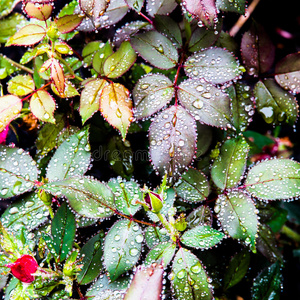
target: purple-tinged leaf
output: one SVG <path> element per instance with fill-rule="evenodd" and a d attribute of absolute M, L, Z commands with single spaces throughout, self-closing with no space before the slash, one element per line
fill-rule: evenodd
<path fill-rule="evenodd" d="M 227 12 L 233 12 L 245 15 L 246 0 L 216 0 L 216 5 L 219 10 Z"/>
<path fill-rule="evenodd" d="M 133 98 L 135 106 L 135 114 L 134 114 L 137 119 L 142 119 L 150 116 L 159 110 L 171 101 L 174 93 L 174 89 L 173 84 L 169 78 L 162 74 L 147 74 L 139 80 L 134 88 L 133 93 Z"/>
<path fill-rule="evenodd" d="M 238 132 L 245 131 L 252 120 L 252 116 L 253 116 L 255 111 L 254 108 L 254 103 L 251 96 L 252 92 L 250 90 L 250 86 L 240 82 L 235 83 L 237 84 L 231 86 L 227 88 L 227 92 L 231 100 L 232 124 L 233 122 L 234 127 Z"/>
<path fill-rule="evenodd" d="M 193 116 L 196 120 L 202 123 L 213 126 L 225 128 L 230 128 L 232 127 L 231 123 L 230 100 L 227 94 L 226 94 L 219 88 L 202 80 L 196 79 L 187 79 L 180 84 L 178 88 L 178 97 L 180 102 Z"/>
<path fill-rule="evenodd" d="M 113 43 L 116 47 L 119 47 L 123 41 L 128 40 L 130 40 L 131 36 L 132 36 L 138 32 L 138 31 L 143 30 L 147 31 L 149 30 L 153 30 L 153 26 L 148 23 L 143 21 L 138 20 L 126 24 L 120 28 L 116 30 L 116 32 L 114 36 Z"/>
<path fill-rule="evenodd" d="M 152 17 L 153 17 L 156 15 L 167 15 L 170 13 L 176 8 L 177 4 L 176 0 L 154 0 L 156 1 L 151 0 L 147 0 L 147 4 L 146 9 L 148 14 Z"/>
<path fill-rule="evenodd" d="M 42 90 L 37 90 L 32 96 L 30 100 L 30 109 L 34 116 L 40 120 L 45 122 L 54 123 L 55 123 L 55 119 L 53 115 L 55 110 L 56 106 L 55 102 L 52 96 L 46 91 Z"/>
<path fill-rule="evenodd" d="M 30 46 L 39 42 L 46 36 L 46 30 L 42 26 L 34 24 L 30 24 L 23 27 L 12 36 L 9 39 L 6 44 L 6 46 L 14 45 L 21 46 Z"/>
<path fill-rule="evenodd" d="M 209 300 L 213 299 L 211 287 L 209 284 L 209 279 L 199 259 L 193 254 L 185 248 L 180 248 L 177 253 L 173 261 L 172 271 L 169 276 L 170 280 L 171 279 L 173 294 L 177 299 L 193 300 L 194 299 Z M 196 298 L 195 295 L 199 295 Z"/>
<path fill-rule="evenodd" d="M 298 162 L 288 159 L 273 159 L 263 161 L 253 166 L 248 172 L 245 184 L 248 192 L 253 196 L 261 200 L 281 200 L 295 198 L 300 196 L 300 165 Z"/>
<path fill-rule="evenodd" d="M 183 4 L 187 11 L 192 14 L 195 18 L 206 26 L 209 27 L 213 26 L 215 24 L 217 16 L 217 11 L 216 7 L 215 0 L 183 0 Z"/>
<path fill-rule="evenodd" d="M 118 50 L 107 58 L 104 63 L 103 65 L 103 69 L 104 75 L 108 77 L 109 78 L 117 78 L 121 76 L 127 71 L 128 71 L 135 61 L 137 56 L 131 45 L 129 41 L 124 41 L 120 46 Z"/>
<path fill-rule="evenodd" d="M 116 222 L 111 228 L 107 234 L 105 239 L 104 248 L 104 264 L 105 266 L 111 281 L 115 281 L 119 276 L 132 268 L 136 264 L 139 259 L 141 252 L 143 237 L 142 232 L 138 224 L 129 220 L 122 219 Z"/>
<path fill-rule="evenodd" d="M 220 194 L 216 202 L 214 210 L 217 215 L 222 227 L 226 234 L 227 234 L 233 238 L 244 241 L 246 245 L 249 245 L 252 251 L 256 253 L 255 247 L 257 231 L 258 231 L 258 220 L 257 211 L 254 204 L 253 200 L 244 191 L 231 191 L 225 194 Z"/>
<path fill-rule="evenodd" d="M 262 26 L 258 25 L 257 23 L 253 23 L 253 24 L 249 31 L 245 32 L 242 38 L 241 45 L 241 52 L 243 63 L 246 67 L 247 71 L 250 75 L 258 76 L 259 74 L 267 72 L 273 64 L 275 56 L 275 47 L 269 37 Z"/>
<path fill-rule="evenodd" d="M 147 31 L 149 32 L 141 33 L 136 35 L 131 39 L 131 43 L 133 47 L 142 57 L 144 59 L 150 63 L 154 66 L 161 69 L 168 69 L 173 68 L 177 64 L 178 58 L 178 54 L 177 50 L 169 39 L 160 33 L 156 31 Z"/>
<path fill-rule="evenodd" d="M 190 56 L 185 63 L 184 68 L 187 75 L 191 78 L 195 79 L 199 79 L 204 78 L 208 82 L 215 84 L 223 84 L 227 82 L 238 78 L 242 71 L 236 58 L 230 53 L 226 50 L 221 48 L 210 48 L 196 53 Z"/>
<path fill-rule="evenodd" d="M 104 0 L 79 0 L 79 4 L 81 9 L 86 15 L 90 17 L 95 21 L 104 13 L 110 1 Z"/>
<path fill-rule="evenodd" d="M 162 174 L 166 173 L 171 177 L 179 173 L 187 167 L 191 162 L 195 153 L 196 133 L 196 123 L 193 117 L 181 106 L 172 106 L 161 112 L 153 121 L 149 131 L 150 149 L 151 160 L 157 170 Z"/>
<path fill-rule="evenodd" d="M 143 266 L 138 266 L 132 281 L 125 295 L 124 300 L 135 300 L 139 299 L 148 300 L 160 300 L 162 291 L 163 283 L 163 277 L 164 269 L 162 265 L 158 264 L 153 264 L 147 267 Z"/>
<path fill-rule="evenodd" d="M 246 166 L 247 158 L 250 147 L 243 136 L 236 138 L 232 138 L 225 141 L 221 148 L 219 157 L 212 163 L 211 174 L 212 179 L 217 186 L 221 189 L 225 189 L 235 187 L 241 180 L 245 170 Z"/>
<path fill-rule="evenodd" d="M 213 136 L 213 132 L 212 127 L 204 124 L 202 124 L 199 122 L 197 122 L 197 149 L 196 156 L 197 160 L 198 158 L 206 153 L 211 145 L 212 140 Z"/>
<path fill-rule="evenodd" d="M 288 55 L 276 64 L 275 71 L 275 79 L 279 85 L 285 89 L 292 91 L 294 93 L 299 93 L 300 91 L 300 54 L 298 51 L 297 53 L 293 53 Z"/>
<path fill-rule="evenodd" d="M 180 178 L 174 186 L 175 191 L 176 191 L 178 196 L 184 200 L 192 203 L 204 201 L 208 197 L 210 190 L 209 183 L 205 175 L 200 171 L 196 169 L 190 168 L 184 172 Z"/>
<path fill-rule="evenodd" d="M 279 123 L 284 122 L 293 125 L 297 119 L 298 115 L 298 105 L 295 97 L 289 92 L 284 90 L 272 79 L 267 79 L 262 81 L 257 82 L 254 89 L 254 94 L 256 98 L 256 106 L 258 111 L 263 117 L 266 123 Z"/>

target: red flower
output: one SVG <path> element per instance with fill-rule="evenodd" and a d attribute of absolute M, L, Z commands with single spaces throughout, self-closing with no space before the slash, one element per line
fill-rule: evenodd
<path fill-rule="evenodd" d="M 5 144 L 9 129 L 9 126 L 8 126 L 1 132 L 0 133 L 0 144 Z"/>
<path fill-rule="evenodd" d="M 38 268 L 38 265 L 36 261 L 32 256 L 28 255 L 23 255 L 13 263 L 9 264 L 7 264 L 4 266 L 11 268 L 11 271 L 14 276 L 21 281 L 26 283 L 30 283 L 34 281 L 35 279 L 33 275 L 32 274 L 36 272 Z"/>

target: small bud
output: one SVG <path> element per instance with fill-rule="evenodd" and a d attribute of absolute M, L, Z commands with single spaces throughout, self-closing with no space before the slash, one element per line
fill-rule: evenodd
<path fill-rule="evenodd" d="M 175 224 L 174 224 L 176 229 L 181 232 L 185 230 L 187 226 L 187 222 L 186 222 L 184 214 L 181 214 L 177 219 L 175 222 Z"/>
<path fill-rule="evenodd" d="M 10 268 L 13 275 L 22 282 L 29 283 L 33 282 L 35 279 L 33 275 L 37 270 L 38 269 L 38 265 L 36 261 L 32 256 L 28 255 L 23 255 L 13 263 L 4 265 L 9 268 Z"/>
<path fill-rule="evenodd" d="M 160 212 L 161 208 L 162 210 L 163 204 L 162 199 L 160 195 L 151 191 L 148 191 L 145 196 L 144 200 L 146 204 L 148 209 L 153 212 L 156 213 Z"/>
<path fill-rule="evenodd" d="M 42 189 L 38 191 L 38 196 L 41 201 L 47 206 L 50 206 L 52 202 L 52 196 L 44 191 L 44 189 L 43 191 Z"/>
<path fill-rule="evenodd" d="M 47 36 L 52 40 L 53 40 L 53 41 L 58 39 L 59 37 L 59 33 L 57 28 L 55 24 L 54 23 L 48 28 L 47 32 Z"/>

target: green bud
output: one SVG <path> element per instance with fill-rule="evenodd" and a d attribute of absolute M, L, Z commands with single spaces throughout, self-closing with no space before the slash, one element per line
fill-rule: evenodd
<path fill-rule="evenodd" d="M 50 27 L 47 30 L 47 35 L 52 41 L 53 39 L 53 41 L 58 39 L 59 37 L 59 32 L 55 24 L 53 22 Z"/>
<path fill-rule="evenodd" d="M 163 205 L 162 199 L 160 195 L 156 193 L 149 191 L 148 191 L 145 196 L 144 200 L 146 204 L 148 209 L 152 212 L 157 213 L 162 209 Z"/>
<path fill-rule="evenodd" d="M 187 226 L 187 222 L 186 222 L 184 214 L 181 214 L 177 220 L 176 220 L 174 225 L 177 230 L 181 232 L 185 230 Z"/>
<path fill-rule="evenodd" d="M 41 201 L 47 206 L 50 206 L 52 202 L 52 198 L 51 194 L 46 193 L 45 191 L 41 189 L 41 190 L 38 191 L 38 196 Z"/>

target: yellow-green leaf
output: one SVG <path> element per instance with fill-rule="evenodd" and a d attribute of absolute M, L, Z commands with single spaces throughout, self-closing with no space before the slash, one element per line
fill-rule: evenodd
<path fill-rule="evenodd" d="M 77 28 L 80 24 L 84 17 L 77 15 L 65 15 L 57 20 L 56 23 L 58 30 L 62 33 L 68 33 L 72 31 Z"/>
<path fill-rule="evenodd" d="M 7 125 L 14 119 L 18 116 L 22 108 L 22 103 L 21 99 L 13 95 L 5 95 L 7 96 L 0 97 L 0 132 L 4 130 Z"/>
<path fill-rule="evenodd" d="M 48 19 L 51 15 L 53 8 L 53 6 L 49 3 L 44 4 L 40 5 L 36 5 L 36 3 L 31 2 L 27 2 L 24 9 L 28 16 L 44 21 Z"/>
<path fill-rule="evenodd" d="M 47 92 L 43 90 L 38 91 L 32 95 L 30 102 L 30 108 L 32 113 L 39 119 L 45 122 L 55 123 L 55 119 L 53 116 L 53 114 L 55 110 L 55 102 L 51 95 Z"/>
<path fill-rule="evenodd" d="M 31 93 L 35 90 L 35 84 L 31 76 L 29 75 L 18 75 L 9 80 L 7 88 L 9 93 L 10 93 L 17 96 L 23 96 L 27 95 Z"/>
<path fill-rule="evenodd" d="M 62 66 L 60 64 L 57 60 L 53 58 L 51 62 L 51 77 L 58 92 L 62 97 L 64 96 L 65 84 L 65 79 Z"/>
<path fill-rule="evenodd" d="M 103 89 L 100 99 L 100 110 L 105 119 L 114 127 L 119 130 L 121 134 L 123 139 L 125 139 L 128 128 L 133 119 L 132 105 L 132 101 L 129 96 L 129 91 L 122 85 L 118 83 L 111 83 Z"/>
<path fill-rule="evenodd" d="M 6 46 L 14 45 L 23 46 L 29 46 L 35 44 L 39 42 L 45 37 L 46 33 L 46 31 L 42 26 L 34 24 L 29 24 L 20 29 L 17 33 L 10 37 L 6 44 Z"/>

